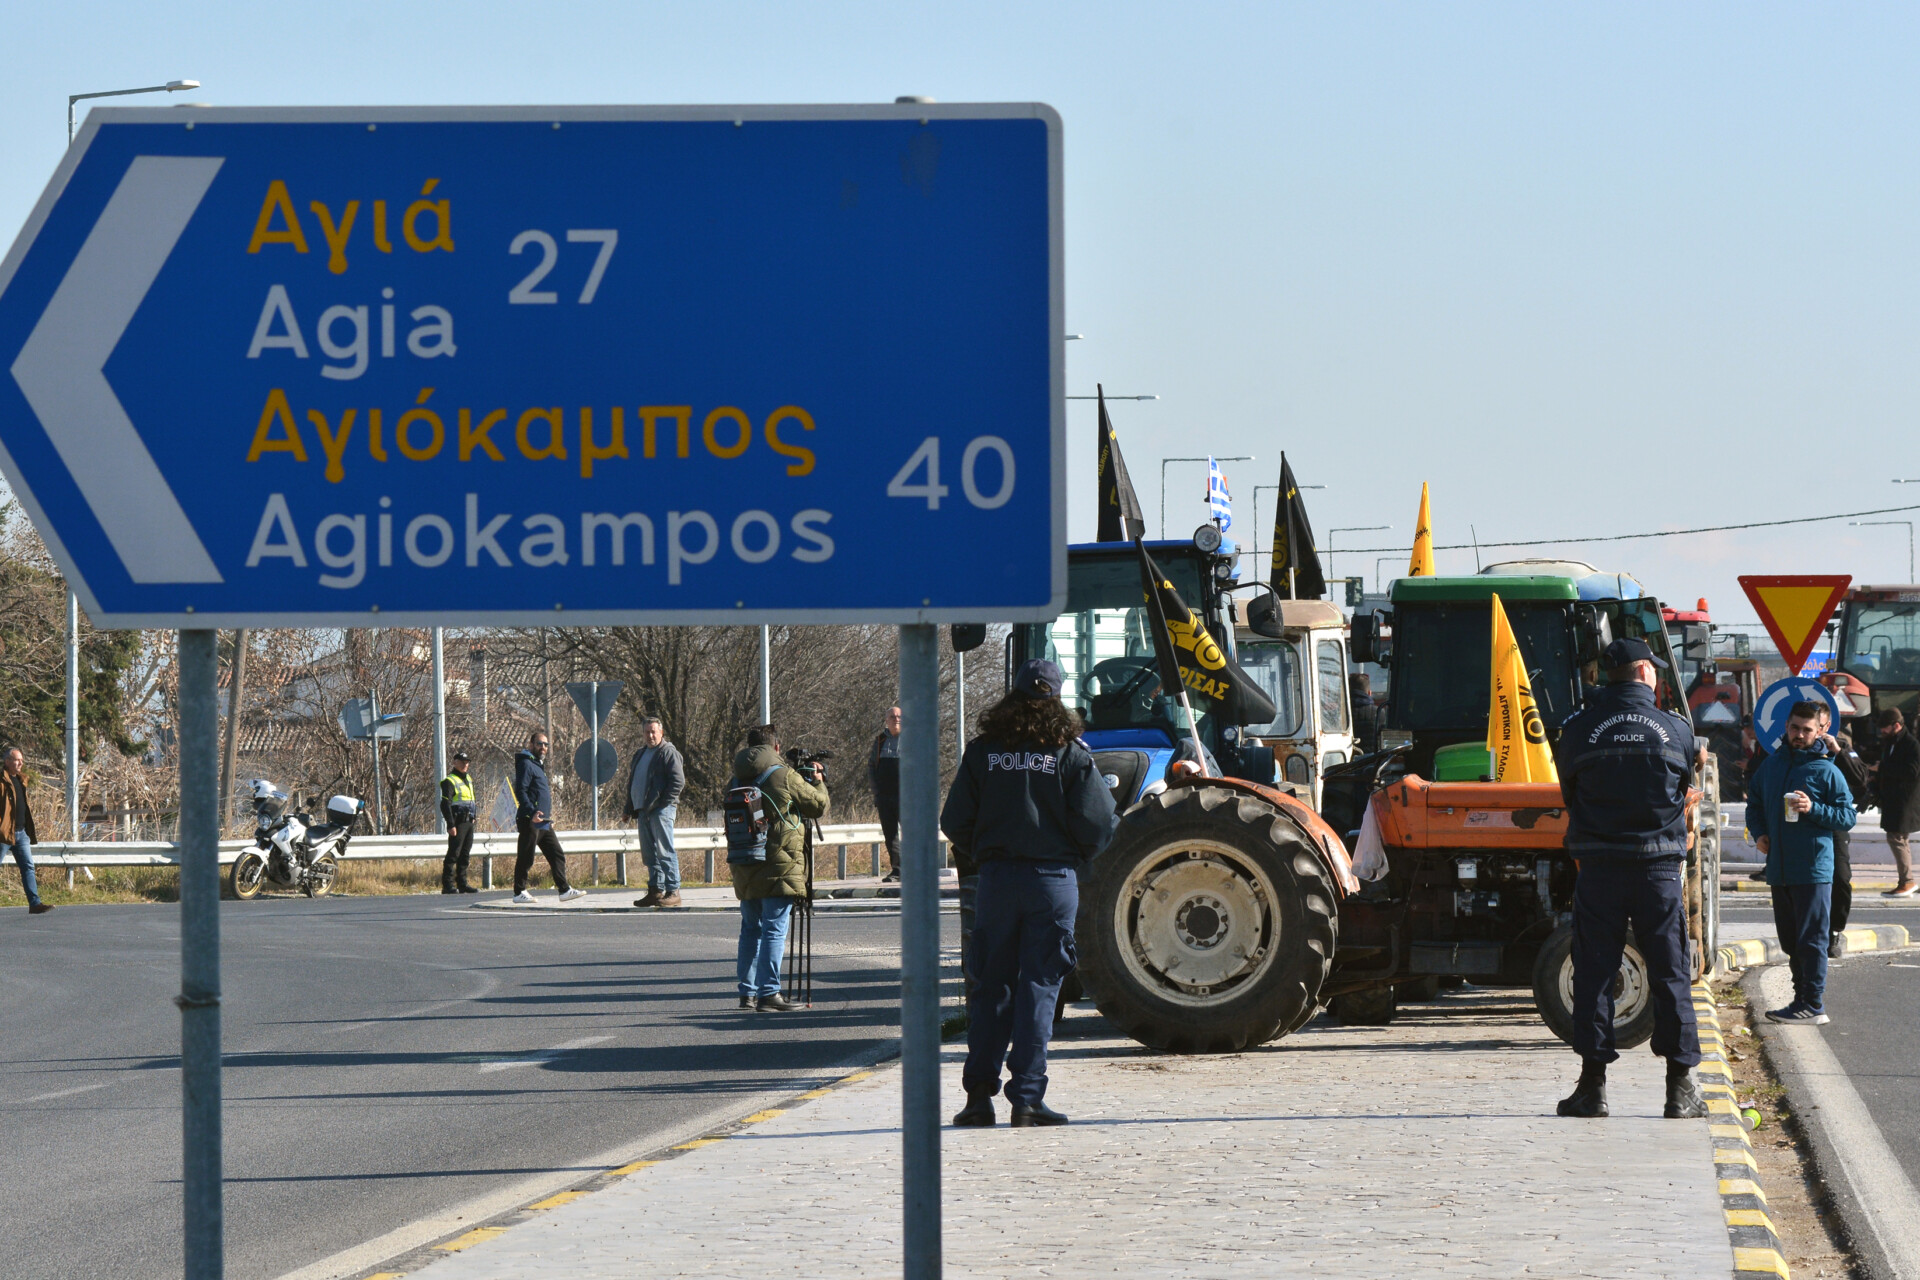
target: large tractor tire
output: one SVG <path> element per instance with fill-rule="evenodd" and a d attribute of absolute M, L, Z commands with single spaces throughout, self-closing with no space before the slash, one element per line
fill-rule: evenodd
<path fill-rule="evenodd" d="M 1573 970 L 1572 953 L 1572 929 L 1570 924 L 1557 928 L 1540 947 L 1532 977 L 1536 1003 L 1543 1020 L 1558 1038 L 1571 1045 L 1573 1028 L 1572 995 Z M 1614 989 L 1614 1030 L 1616 1050 L 1624 1051 L 1642 1044 L 1652 1037 L 1654 1021 L 1654 1003 L 1646 966 L 1633 933 L 1629 929 Z"/>
<path fill-rule="evenodd" d="M 1311 1017 L 1337 945 L 1336 897 L 1328 873 L 1309 837 L 1274 805 L 1244 793 L 1202 784 L 1157 794 L 1127 813 L 1111 846 L 1094 862 L 1083 885 L 1078 931 L 1080 975 L 1102 1014 L 1123 1032 L 1150 1047 L 1185 1053 L 1235 1052 L 1285 1034 Z"/>

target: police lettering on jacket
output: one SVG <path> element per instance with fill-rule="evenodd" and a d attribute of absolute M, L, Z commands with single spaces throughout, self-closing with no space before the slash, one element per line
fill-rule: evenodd
<path fill-rule="evenodd" d="M 1686 721 L 1657 708 L 1653 690 L 1635 681 L 1603 687 L 1590 695 L 1587 706 L 1563 725 L 1555 755 L 1569 821 L 1564 847 L 1574 856 L 1637 860 L 1682 858 L 1686 851 L 1686 794 L 1691 781 L 1696 739 Z"/>
<path fill-rule="evenodd" d="M 988 752 L 987 757 L 989 773 L 996 770 L 1025 771 L 1035 771 L 1050 774 L 1057 773 L 1058 757 L 1050 753 L 1038 752 L 1008 752 L 1000 753 Z"/>

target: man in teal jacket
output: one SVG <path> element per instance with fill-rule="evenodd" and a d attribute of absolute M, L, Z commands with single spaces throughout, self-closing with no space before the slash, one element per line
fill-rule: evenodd
<path fill-rule="evenodd" d="M 1830 1022 L 1823 1008 L 1834 857 L 1833 832 L 1850 830 L 1857 818 L 1848 785 L 1823 744 L 1830 713 L 1822 702 L 1806 701 L 1793 706 L 1781 745 L 1760 767 L 1748 789 L 1747 826 L 1757 848 L 1766 858 L 1764 877 L 1770 887 L 1780 945 L 1789 953 L 1795 998 L 1785 1007 L 1766 1014 L 1772 1021 L 1819 1025 Z"/>

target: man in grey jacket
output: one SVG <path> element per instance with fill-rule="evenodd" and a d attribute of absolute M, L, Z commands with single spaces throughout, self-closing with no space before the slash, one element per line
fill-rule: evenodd
<path fill-rule="evenodd" d="M 662 719 L 649 715 L 644 722 L 644 743 L 633 759 L 628 784 L 626 817 L 637 820 L 642 856 L 648 870 L 648 893 L 634 902 L 637 907 L 676 908 L 682 906 L 679 863 L 673 840 L 678 800 L 686 784 L 684 762 L 676 747 L 665 738 Z"/>

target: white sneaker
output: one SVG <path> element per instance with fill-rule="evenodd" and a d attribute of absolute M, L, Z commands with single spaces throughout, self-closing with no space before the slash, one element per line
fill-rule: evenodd
<path fill-rule="evenodd" d="M 522 905 L 531 905 L 536 901 L 530 891 L 523 890 L 513 896 L 511 900 L 513 904 Z"/>
<path fill-rule="evenodd" d="M 565 902 L 578 898 L 586 896 L 586 891 L 576 887 L 573 887 L 558 895 L 558 901 Z"/>

